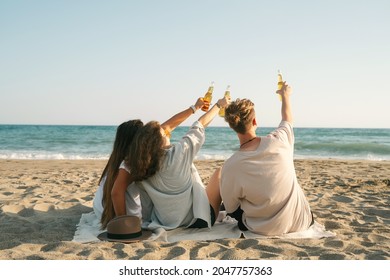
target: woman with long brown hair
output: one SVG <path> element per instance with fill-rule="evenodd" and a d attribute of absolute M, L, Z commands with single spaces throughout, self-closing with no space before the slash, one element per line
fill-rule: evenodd
<path fill-rule="evenodd" d="M 167 130 L 166 123 L 161 124 L 155 121 L 149 122 L 139 130 L 130 148 L 129 157 L 125 160 L 131 170 L 135 184 L 140 190 L 142 210 L 143 227 L 153 229 L 161 227 L 168 230 L 180 227 L 194 227 L 198 228 L 209 227 L 213 225 L 218 214 L 221 201 L 218 182 L 213 175 L 206 189 L 193 163 L 196 156 L 205 141 L 205 129 L 222 107 L 227 107 L 231 97 L 223 97 L 210 110 L 203 115 L 192 125 L 187 133 L 176 143 L 170 143 L 169 134 L 173 129 L 207 103 L 200 97 L 195 105 L 174 116 L 173 119 L 179 120 Z"/>
<path fill-rule="evenodd" d="M 128 155 L 130 146 L 136 133 L 144 124 L 139 119 L 125 122 L 118 126 L 112 152 L 99 180 L 99 186 L 95 194 L 93 204 L 94 212 L 100 220 L 102 229 L 106 228 L 108 222 L 115 217 L 127 214 L 141 217 L 141 209 L 139 195 L 138 191 L 134 188 L 130 186 L 133 181 L 129 170 L 124 161 L 125 157 Z"/>

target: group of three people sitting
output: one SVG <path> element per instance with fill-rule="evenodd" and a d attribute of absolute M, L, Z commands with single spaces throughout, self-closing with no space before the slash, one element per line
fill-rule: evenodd
<path fill-rule="evenodd" d="M 228 215 L 236 219 L 240 230 L 245 230 L 264 235 L 278 235 L 306 230 L 314 221 L 309 204 L 298 182 L 293 161 L 294 143 L 293 120 L 290 99 L 292 89 L 285 81 L 283 87 L 277 92 L 281 97 L 281 121 L 278 127 L 266 136 L 261 137 L 256 135 L 257 121 L 253 102 L 248 99 L 239 99 L 232 101 L 226 96 L 220 99 L 194 123 L 182 138 L 176 143 L 170 143 L 170 133 L 199 109 L 210 104 L 199 97 L 195 104 L 175 115 L 163 123 L 152 121 L 144 124 L 139 120 L 133 120 L 123 123 L 118 127 L 112 153 L 102 173 L 93 203 L 95 212 L 101 222 L 101 228 L 105 229 L 114 218 L 126 215 L 137 216 L 142 222 L 142 227 L 151 230 L 161 227 L 168 230 L 180 227 L 201 228 L 212 227 L 217 218 L 222 204 Z M 205 141 L 205 129 L 219 112 L 220 108 L 225 108 L 225 120 L 235 132 L 239 141 L 238 150 L 219 167 L 215 171 L 205 187 L 194 164 L 196 156 Z"/>

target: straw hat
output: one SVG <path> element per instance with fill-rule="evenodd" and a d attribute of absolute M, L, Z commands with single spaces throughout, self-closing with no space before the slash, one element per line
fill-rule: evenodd
<path fill-rule="evenodd" d="M 130 243 L 148 239 L 152 233 L 151 231 L 142 231 L 141 226 L 140 219 L 136 216 L 125 215 L 116 217 L 110 221 L 107 225 L 107 231 L 102 233 L 98 235 L 98 239 L 105 241 L 119 242 L 126 243 Z"/>

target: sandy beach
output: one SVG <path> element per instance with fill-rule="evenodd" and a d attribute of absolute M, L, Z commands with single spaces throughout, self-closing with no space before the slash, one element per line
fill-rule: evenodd
<path fill-rule="evenodd" d="M 72 241 L 78 223 L 82 214 L 92 212 L 92 201 L 99 177 L 106 161 L 79 160 L 0 160 L 0 260 L 33 260 L 37 259 L 56 260 L 123 260 L 127 259 L 148 260 L 244 260 L 252 259 L 291 260 L 303 259 L 308 260 L 326 259 L 331 260 L 390 260 L 390 161 L 381 161 L 312 160 L 296 160 L 295 164 L 299 181 L 306 194 L 317 221 L 336 234 L 336 237 L 319 239 L 222 239 L 211 241 L 200 241 L 160 242 L 152 241 L 127 244 L 104 242 L 83 244 Z M 207 183 L 215 168 L 222 165 L 223 161 L 197 161 L 196 165 L 204 182 Z"/>

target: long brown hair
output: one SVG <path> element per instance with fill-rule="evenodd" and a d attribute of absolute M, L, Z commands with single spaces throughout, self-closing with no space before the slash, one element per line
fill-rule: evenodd
<path fill-rule="evenodd" d="M 232 102 L 225 110 L 225 115 L 224 119 L 234 131 L 241 134 L 245 134 L 249 129 L 251 123 L 254 117 L 254 104 L 248 99 L 238 99 Z"/>
<path fill-rule="evenodd" d="M 131 145 L 128 156 L 126 159 L 126 164 L 130 167 L 132 176 L 135 181 L 140 181 L 148 178 L 154 175 L 160 168 L 163 157 L 165 155 L 165 151 L 163 148 L 165 141 L 161 133 L 161 127 L 159 123 L 155 121 L 151 121 L 143 126 L 137 133 L 132 144 Z"/>
<path fill-rule="evenodd" d="M 115 139 L 113 146 L 113 150 L 105 167 L 102 173 L 99 181 L 99 185 L 106 175 L 106 180 L 104 184 L 102 204 L 103 204 L 103 211 L 101 219 L 102 229 L 105 229 L 109 221 L 115 217 L 115 213 L 111 196 L 111 192 L 116 178 L 118 174 L 120 164 L 128 154 L 130 146 L 132 142 L 137 131 L 143 126 L 143 122 L 138 119 L 125 122 L 118 126 Z"/>

